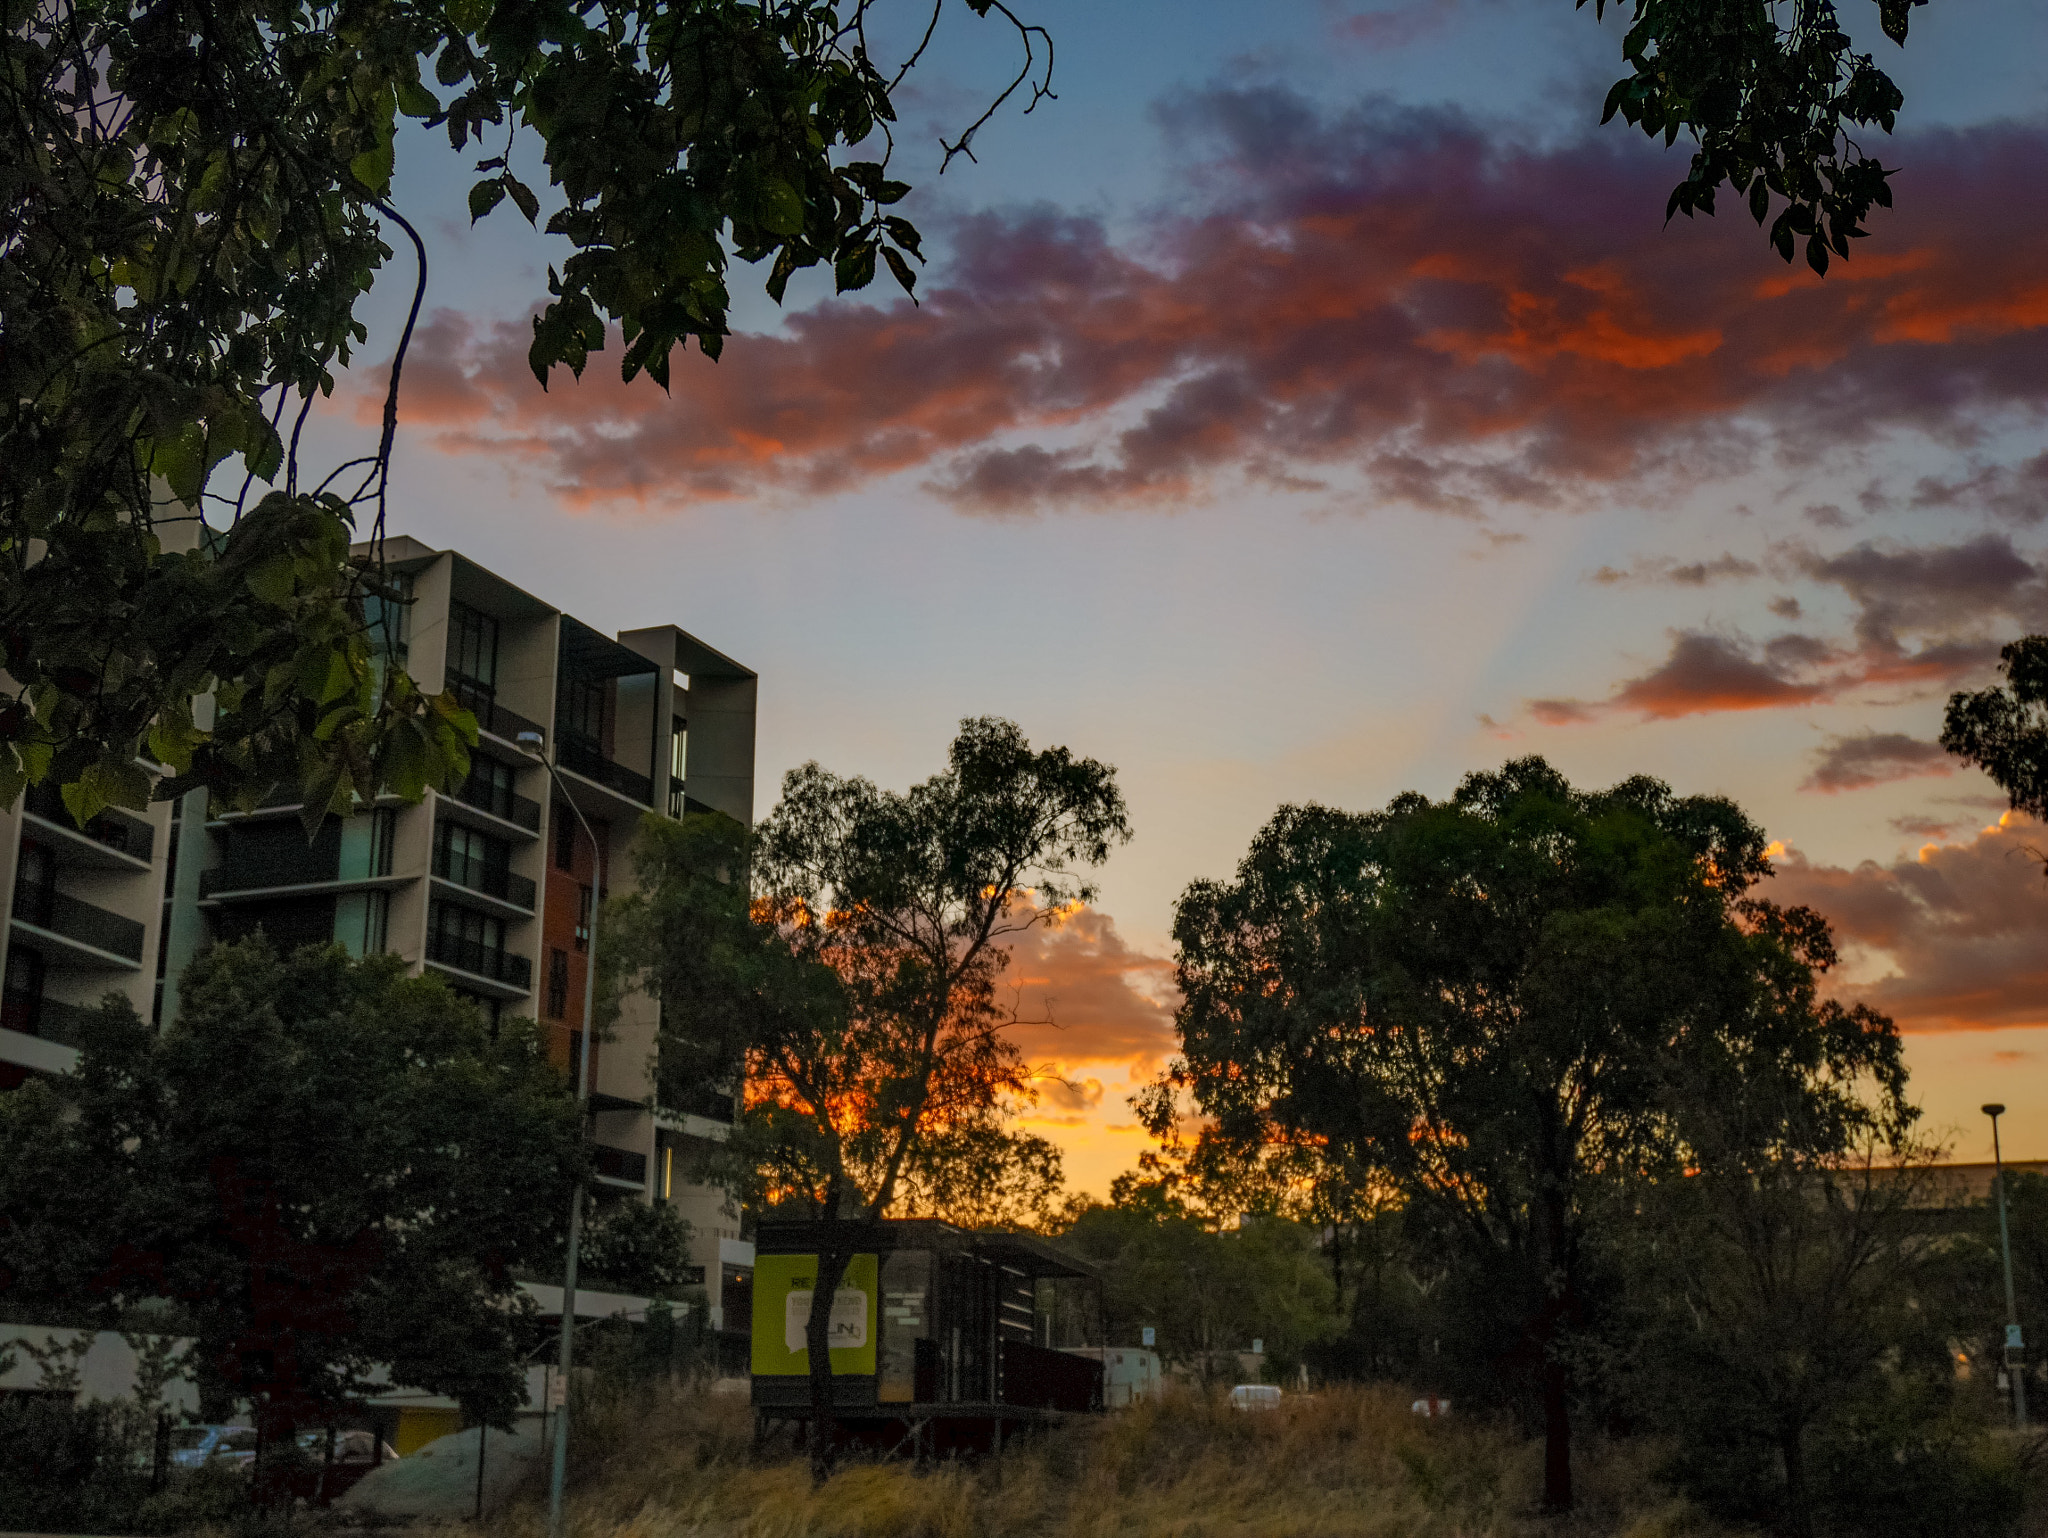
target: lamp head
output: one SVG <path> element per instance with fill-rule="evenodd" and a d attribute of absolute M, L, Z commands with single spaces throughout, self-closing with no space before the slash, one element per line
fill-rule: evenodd
<path fill-rule="evenodd" d="M 1986 1104 L 1981 1107 L 1982 1112 L 1994 1120 L 2005 1112 L 2006 1108 L 2003 1104 Z"/>
<path fill-rule="evenodd" d="M 542 754 L 544 749 L 544 737 L 542 731 L 531 729 L 519 731 L 515 738 L 515 744 L 523 750 L 538 756 Z"/>

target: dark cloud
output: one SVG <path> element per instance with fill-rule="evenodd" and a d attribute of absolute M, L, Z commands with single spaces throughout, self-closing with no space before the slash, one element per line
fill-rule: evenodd
<path fill-rule="evenodd" d="M 1624 570 L 1604 565 L 1591 574 L 1590 580 L 1603 585 L 1656 584 L 1703 587 L 1720 580 L 1750 578 L 1761 574 L 1762 568 L 1755 562 L 1726 553 L 1714 559 L 1682 563 L 1666 558 L 1640 559 Z"/>
<path fill-rule="evenodd" d="M 1384 496 L 1464 516 L 1509 502 L 1568 505 L 1619 487 L 1695 482 L 1789 447 L 1847 448 L 1902 429 L 1968 446 L 1993 416 L 2048 405 L 2048 287 L 2036 255 L 2048 241 L 2048 129 L 2008 126 L 1900 140 L 1920 191 L 1825 281 L 1778 265 L 1743 218 L 1661 222 L 1675 163 L 1619 132 L 1543 149 L 1453 112 L 1368 107 L 1334 119 L 1278 89 L 1178 97 L 1158 114 L 1177 142 L 1209 151 L 1185 170 L 1183 210 L 1124 247 L 1098 221 L 1038 208 L 959 221 L 921 304 L 837 300 L 791 316 L 782 335 L 735 338 L 716 366 L 693 354 L 676 359 L 671 393 L 619 383 L 601 356 L 580 386 L 563 379 L 543 397 L 525 370 L 526 322 L 486 326 L 444 312 L 419 337 L 407 368 L 405 420 L 442 448 L 523 462 L 568 500 L 671 504 L 772 493 L 818 495 L 910 470 L 964 511 L 1179 501 L 1245 475 L 1320 480 L 1326 467 L 1347 468 Z"/>
<path fill-rule="evenodd" d="M 1956 763 L 1936 742 L 1924 741 L 1904 734 L 1868 732 L 1859 736 L 1833 738 L 1815 753 L 1815 770 L 1801 788 L 1828 793 L 1859 789 L 1910 778 L 1949 775 Z"/>
<path fill-rule="evenodd" d="M 1825 684 L 1795 678 L 1785 664 L 1767 655 L 1760 657 L 1734 639 L 1708 633 L 1693 632 L 1677 635 L 1667 660 L 1651 672 L 1621 685 L 1610 704 L 1660 719 L 1714 711 L 1736 711 L 1812 702 L 1827 693 Z"/>
<path fill-rule="evenodd" d="M 1996 659 L 2000 644 L 2014 633 L 2048 630 L 2048 574 L 2002 534 L 1989 534 L 1956 544 L 1915 546 L 1869 541 L 1830 555 L 1800 545 L 1778 546 L 1775 557 L 1814 582 L 1840 589 L 1856 610 L 1850 635 L 1833 638 L 1795 630 L 1758 642 L 1733 632 L 1675 631 L 1669 657 L 1649 673 L 1625 681 L 1601 702 L 1554 699 L 1528 702 L 1529 713 L 1547 725 L 1586 721 L 1612 710 L 1633 710 L 1651 718 L 1831 702 L 1874 687 L 1921 692 L 1952 688 L 1983 677 Z M 1748 563 L 1728 556 L 1686 568 L 1649 561 L 1625 572 L 1603 567 L 1592 575 L 1595 582 L 1708 580 L 1711 575 L 1745 576 Z M 1781 618 L 1803 617 L 1800 601 L 1783 595 L 1768 605 Z M 1808 788 L 1838 789 L 1821 773 Z"/>
<path fill-rule="evenodd" d="M 1776 901 L 1811 905 L 1829 918 L 1855 969 L 1872 980 L 1838 985 L 1838 992 L 1871 1002 L 1910 1031 L 2048 1025 L 2048 883 L 2035 850 L 2045 841 L 2043 828 L 2009 813 L 1966 843 L 1930 845 L 1915 858 L 1884 865 L 1869 861 L 1852 868 L 1812 864 L 1796 851 L 1786 853 L 1765 893 Z"/>
<path fill-rule="evenodd" d="M 1911 502 L 1919 508 L 1984 510 L 2017 523 L 2035 524 L 2048 515 L 2048 451 L 2016 465 L 1985 464 L 1966 476 L 1945 480 L 1937 476 L 1919 479 Z"/>

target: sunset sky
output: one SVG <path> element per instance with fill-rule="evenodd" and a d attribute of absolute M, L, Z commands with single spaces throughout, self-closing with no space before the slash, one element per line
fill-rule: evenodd
<path fill-rule="evenodd" d="M 392 529 L 462 550 L 607 631 L 674 620 L 761 672 L 760 810 L 784 770 L 808 758 L 898 787 L 933 771 L 960 716 L 992 713 L 1120 767 L 1137 834 L 1103 872 L 1101 902 L 1018 955 L 1015 973 L 1060 1023 L 1024 1033 L 1028 1052 L 1061 1072 L 1036 1121 L 1067 1148 L 1071 1184 L 1100 1193 L 1144 1146 L 1125 1099 L 1171 1053 L 1171 909 L 1191 878 L 1226 875 L 1279 803 L 1310 799 L 1365 810 L 1408 788 L 1443 797 L 1466 771 L 1539 752 L 1585 786 L 1640 772 L 1735 798 L 1784 845 L 1775 895 L 1821 906 L 1848 949 L 1842 984 L 1905 1027 L 1918 1095 L 1961 1159 L 1990 1156 L 1982 1100 L 2008 1103 L 2007 1154 L 2048 1158 L 2048 834 L 2007 818 L 1993 786 L 1932 746 L 1948 691 L 1987 682 L 2000 642 L 2048 624 L 2048 10 L 2036 0 L 1945 0 L 1916 12 L 1903 53 L 1877 33 L 1875 5 L 1847 0 L 1844 18 L 1905 87 L 1895 210 L 1825 282 L 1779 263 L 1732 199 L 1718 220 L 1662 222 L 1683 161 L 1596 117 L 1619 67 L 1619 31 L 1560 0 L 1024 1 L 1057 40 L 1056 101 L 1000 115 L 940 180 L 936 139 L 965 125 L 1012 65 L 1010 37 L 957 4 L 901 101 L 900 156 L 932 257 L 916 309 L 883 287 L 843 299 L 800 279 L 780 312 L 752 289 L 722 363 L 679 357 L 672 394 L 617 381 L 615 350 L 543 396 L 524 366 L 528 316 L 560 251 L 504 205 L 473 231 L 462 208 L 467 166 L 420 133 L 401 152 L 398 201 L 431 242 L 427 320 L 407 363 Z M 370 309 L 374 338 L 320 426 L 319 453 L 361 452 L 410 283 L 396 265 Z"/>

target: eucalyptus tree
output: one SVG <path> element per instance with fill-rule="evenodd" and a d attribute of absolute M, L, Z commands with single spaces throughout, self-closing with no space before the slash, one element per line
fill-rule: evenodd
<path fill-rule="evenodd" d="M 1130 831 L 1113 767 L 1057 747 L 1033 749 L 1014 723 L 983 717 L 962 722 L 942 772 L 899 793 L 809 763 L 786 774 L 779 804 L 752 837 L 730 820 L 698 818 L 642 830 L 639 896 L 622 901 L 612 924 L 616 967 L 662 998 L 661 1078 L 682 1091 L 709 1077 L 744 1073 L 746 1106 L 728 1148 L 762 1205 L 818 1220 L 821 1236 L 807 1332 L 814 1471 L 822 1477 L 832 1454 L 830 1305 L 865 1225 L 903 1210 L 1008 1216 L 1042 1205 L 1058 1177 L 1055 1149 L 1009 1125 L 1011 1112 L 1031 1092 L 1032 1068 L 1006 1030 L 1018 1019 L 1000 984 L 1016 937 L 1096 894 L 1088 875 Z M 969 1192 L 974 1181 L 997 1181 L 1001 1191 Z"/>
<path fill-rule="evenodd" d="M 1515 1368 L 1531 1382 L 1545 1435 L 1545 1498 L 1553 1508 L 1571 1505 L 1572 1345 L 1588 1321 L 1603 1223 L 1625 1209 L 1612 1198 L 1627 1181 L 1683 1168 L 1716 1133 L 1704 1114 L 1719 1100 L 1765 1090 L 1786 1112 L 1751 1130 L 1754 1146 L 1838 1147 L 1868 1127 L 1895 1128 L 1909 1120 L 1898 1036 L 1886 1018 L 1819 997 L 1815 976 L 1834 962 L 1825 923 L 1810 911 L 1778 908 L 1753 893 L 1770 868 L 1763 833 L 1725 798 L 1680 796 L 1644 777 L 1598 793 L 1576 790 L 1540 758 L 1469 776 L 1445 803 L 1406 793 L 1376 813 L 1284 806 L 1255 839 L 1233 882 L 1198 881 L 1180 899 L 1176 921 L 1180 1051 L 1148 1109 L 1162 1132 L 1187 1096 L 1211 1123 L 1210 1140 L 1256 1155 L 1272 1146 L 1320 1148 L 1330 1165 L 1390 1180 L 1467 1246 L 1496 1284 Z"/>
<path fill-rule="evenodd" d="M 246 803 L 282 780 L 304 787 L 310 820 L 387 787 L 409 794 L 463 777 L 475 723 L 450 696 L 422 697 L 395 656 L 377 654 L 365 600 L 394 599 L 375 562 L 350 559 L 351 539 L 382 539 L 402 368 L 426 287 L 425 246 L 392 192 L 399 158 L 438 152 L 407 120 L 445 133 L 449 157 L 473 156 L 472 219 L 507 205 L 538 225 L 542 199 L 513 170 L 535 152 L 554 186 L 544 231 L 568 248 L 539 296 L 528 360 L 542 387 L 619 337 L 621 374 L 666 386 L 672 351 L 692 343 L 716 358 L 728 334 L 730 262 L 759 263 L 775 299 L 798 269 L 827 265 L 840 291 L 864 287 L 883 268 L 910 290 L 920 234 L 895 208 L 910 188 L 891 174 L 893 95 L 930 40 L 945 0 L 901 0 L 910 56 L 887 71 L 868 46 L 871 0 L 0 0 L 0 651 L 0 806 L 53 777 L 77 816 L 150 797 L 144 752 L 171 771 L 157 795 L 199 787 Z M 369 340 L 360 305 L 392 258 L 394 238 L 409 248 L 413 287 L 373 446 L 338 467 L 301 462 L 306 417 Z M 1024 46 L 1019 75 L 946 152 L 962 153 L 1001 100 L 1050 91 L 1050 41 L 997 0 L 962 0 L 973 13 L 1005 19 Z"/>
<path fill-rule="evenodd" d="M 2039 819 L 2048 819 L 2048 636 L 2028 636 L 2002 647 L 1999 668 L 2005 683 L 1979 691 L 1954 693 L 1948 701 L 1940 742 L 1947 751 L 1984 770 L 2008 796 L 2013 809 Z"/>

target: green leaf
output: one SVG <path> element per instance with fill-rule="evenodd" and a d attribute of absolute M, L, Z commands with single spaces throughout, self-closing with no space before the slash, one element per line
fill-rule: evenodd
<path fill-rule="evenodd" d="M 350 174 L 373 193 L 381 196 L 388 191 L 394 164 L 394 142 L 390 137 L 386 137 L 374 147 L 352 158 L 349 164 Z"/>
<path fill-rule="evenodd" d="M 506 195 L 506 188 L 501 179 L 479 181 L 469 190 L 468 201 L 473 223 L 490 213 Z"/>
<path fill-rule="evenodd" d="M 480 32 L 490 19 L 493 12 L 493 0 L 448 0 L 446 11 L 449 21 L 466 33 L 473 34 Z"/>
<path fill-rule="evenodd" d="M 770 178 L 763 183 L 757 207 L 757 216 L 762 226 L 774 233 L 789 236 L 801 233 L 806 222 L 803 199 L 795 187 L 780 179 Z"/>
<path fill-rule="evenodd" d="M 502 178 L 503 187 L 530 224 L 537 223 L 538 204 L 537 195 L 507 171 Z"/>
<path fill-rule="evenodd" d="M 401 79 L 397 86 L 397 102 L 399 110 L 408 117 L 427 119 L 436 116 L 440 111 L 440 102 L 418 79 Z"/>
<path fill-rule="evenodd" d="M 894 276 L 905 292 L 915 298 L 914 291 L 916 280 L 916 275 L 902 255 L 895 248 L 883 247 L 882 254 Z"/>

